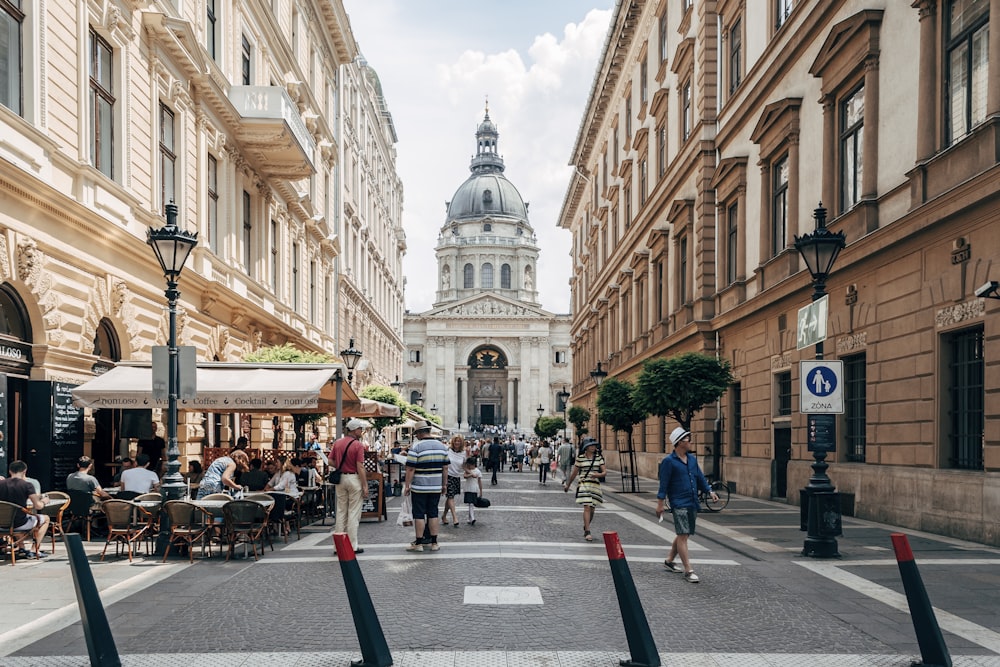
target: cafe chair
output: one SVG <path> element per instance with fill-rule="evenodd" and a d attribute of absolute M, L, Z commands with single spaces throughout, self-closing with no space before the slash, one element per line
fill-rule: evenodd
<path fill-rule="evenodd" d="M 107 519 L 109 533 L 100 560 L 103 562 L 108 544 L 114 542 L 116 546 L 116 556 L 121 554 L 120 547 L 124 545 L 130 562 L 132 561 L 133 549 L 132 545 L 143 538 L 150 529 L 152 514 L 129 500 L 106 500 L 102 505 L 102 509 Z"/>
<path fill-rule="evenodd" d="M 299 515 L 300 509 L 296 498 L 284 493 L 276 492 L 268 494 L 273 498 L 274 502 L 269 514 L 269 523 L 277 525 L 280 534 L 286 544 L 293 524 L 297 534 L 297 539 L 301 539 Z"/>
<path fill-rule="evenodd" d="M 162 562 L 166 562 L 172 545 L 186 545 L 189 552 L 189 561 L 193 563 L 193 546 L 195 542 L 201 542 L 202 557 L 205 556 L 207 538 L 213 525 L 213 517 L 208 511 L 190 502 L 179 500 L 171 500 L 164 504 L 163 508 L 170 522 L 170 534 Z M 211 555 L 211 547 L 209 543 L 208 548 L 209 558 Z"/>
<path fill-rule="evenodd" d="M 230 560 L 238 544 L 250 545 L 255 561 L 259 559 L 256 544 L 261 541 L 261 552 L 263 552 L 263 534 L 266 528 L 268 514 L 264 506 L 257 502 L 246 500 L 235 500 L 226 504 L 223 508 L 225 532 L 228 549 L 226 560 Z"/>
<path fill-rule="evenodd" d="M 26 513 L 24 509 L 16 504 L 0 500 L 0 546 L 9 553 L 12 565 L 16 564 L 16 556 L 18 549 L 22 548 L 26 539 L 32 535 L 31 530 L 19 531 L 15 530 L 15 526 L 23 524 Z M 35 549 L 37 554 L 38 545 L 36 542 Z"/>
<path fill-rule="evenodd" d="M 63 530 L 64 513 L 71 504 L 71 499 L 68 493 L 57 491 L 51 491 L 42 495 L 47 495 L 51 501 L 64 500 L 59 504 L 52 503 L 46 506 L 41 512 L 50 518 L 50 522 L 49 533 L 51 541 L 51 548 L 53 554 L 55 552 L 56 536 L 57 531 L 64 543 L 65 537 Z"/>
<path fill-rule="evenodd" d="M 81 531 L 86 530 L 86 541 L 91 541 L 91 531 L 96 507 L 93 494 L 89 491 L 71 490 L 67 491 L 70 499 L 70 505 L 63 514 L 63 524 L 59 532 L 64 533 L 73 532 L 74 525 L 79 521 Z"/>

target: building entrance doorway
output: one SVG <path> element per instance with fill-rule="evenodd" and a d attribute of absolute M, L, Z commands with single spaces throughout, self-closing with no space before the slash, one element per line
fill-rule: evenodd
<path fill-rule="evenodd" d="M 480 425 L 495 425 L 495 406 L 492 404 L 484 404 L 480 406 Z"/>
<path fill-rule="evenodd" d="M 787 474 L 788 464 L 791 458 L 791 428 L 776 428 L 774 432 L 774 448 L 775 452 L 773 482 L 772 487 L 772 495 L 777 498 L 787 498 Z"/>
<path fill-rule="evenodd" d="M 475 429 L 481 426 L 505 424 L 510 410 L 510 397 L 506 396 L 506 389 L 508 385 L 508 364 L 506 355 L 499 349 L 493 346 L 485 345 L 477 348 L 468 357 L 468 404 L 463 407 L 463 411 L 470 415 L 470 428 Z"/>

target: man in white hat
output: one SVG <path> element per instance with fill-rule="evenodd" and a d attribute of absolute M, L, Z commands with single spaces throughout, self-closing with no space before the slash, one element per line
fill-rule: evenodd
<path fill-rule="evenodd" d="M 407 456 L 405 480 L 402 494 L 411 496 L 412 510 L 416 539 L 406 550 L 411 552 L 438 551 L 439 505 L 440 497 L 447 484 L 447 473 L 449 461 L 448 448 L 432 435 L 432 425 L 422 420 L 413 425 L 413 433 L 417 441 L 409 450 Z M 424 528 L 426 524 L 430 537 L 424 538 Z"/>
<path fill-rule="evenodd" d="M 362 511 L 362 504 L 369 494 L 364 459 L 366 447 L 360 438 L 366 428 L 371 427 L 370 423 L 361 419 L 353 418 L 347 421 L 345 435 L 334 443 L 329 456 L 329 461 L 332 468 L 341 471 L 340 481 L 336 486 L 336 516 L 334 532 L 347 532 L 355 553 L 363 553 L 363 548 L 359 548 L 357 535 Z"/>
<path fill-rule="evenodd" d="M 656 514 L 661 517 L 664 510 L 664 498 L 668 499 L 673 515 L 674 527 L 676 535 L 664 565 L 669 571 L 678 573 L 684 572 L 685 580 L 692 583 L 699 583 L 699 577 L 694 573 L 689 560 L 688 549 L 688 537 L 695 533 L 696 516 L 699 510 L 698 492 L 699 488 L 717 501 L 717 496 L 711 489 L 690 449 L 691 443 L 691 433 L 683 427 L 676 427 L 670 437 L 674 451 L 663 459 L 659 467 L 659 484 Z M 675 558 L 679 556 L 683 567 L 676 565 Z"/>

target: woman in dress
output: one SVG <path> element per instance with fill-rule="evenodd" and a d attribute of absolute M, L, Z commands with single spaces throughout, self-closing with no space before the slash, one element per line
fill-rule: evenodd
<path fill-rule="evenodd" d="M 548 441 L 544 439 L 541 443 L 538 449 L 537 456 L 539 460 L 539 482 L 544 485 L 547 483 L 547 479 L 550 468 L 550 463 L 552 459 L 552 449 Z"/>
<path fill-rule="evenodd" d="M 570 485 L 574 479 L 578 478 L 576 493 L 576 503 L 583 505 L 584 509 L 584 539 L 589 542 L 593 541 L 590 529 L 596 507 L 603 504 L 603 496 L 601 486 L 602 481 L 606 476 L 605 461 L 599 450 L 599 444 L 596 438 L 585 438 L 582 444 L 581 452 L 577 457 L 575 465 L 569 477 L 564 484 L 564 492 L 568 491 Z"/>
<path fill-rule="evenodd" d="M 285 493 L 293 497 L 297 497 L 299 493 L 297 482 L 297 476 L 300 470 L 300 461 L 296 458 L 292 458 L 287 460 L 280 472 L 275 474 L 270 481 L 265 487 L 265 491 L 273 491 Z"/>
<path fill-rule="evenodd" d="M 204 473 L 198 488 L 197 499 L 201 499 L 208 495 L 221 492 L 228 488 L 237 489 L 241 488 L 234 478 L 237 471 L 246 472 L 249 468 L 249 460 L 246 453 L 241 450 L 235 450 L 228 456 L 216 458 Z"/>
<path fill-rule="evenodd" d="M 450 510 L 454 527 L 458 527 L 459 523 L 456 511 L 456 502 L 455 497 L 461 493 L 462 482 L 464 474 L 463 466 L 467 457 L 465 451 L 465 439 L 459 435 L 455 435 L 450 439 L 448 455 L 449 461 L 447 476 L 446 502 L 442 520 L 443 525 L 447 525 L 448 514 Z"/>

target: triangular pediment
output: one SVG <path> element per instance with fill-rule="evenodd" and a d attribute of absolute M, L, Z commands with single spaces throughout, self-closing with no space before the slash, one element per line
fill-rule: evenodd
<path fill-rule="evenodd" d="M 534 305 L 512 299 L 492 293 L 483 293 L 435 307 L 420 316 L 426 318 L 432 317 L 463 318 L 522 318 L 527 317 L 550 318 L 554 315 Z"/>

